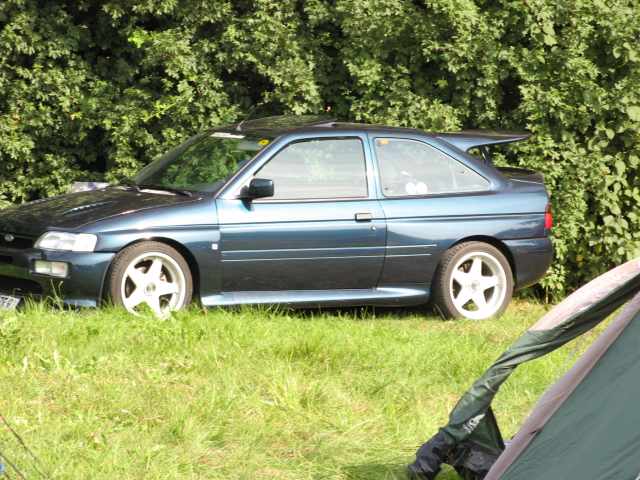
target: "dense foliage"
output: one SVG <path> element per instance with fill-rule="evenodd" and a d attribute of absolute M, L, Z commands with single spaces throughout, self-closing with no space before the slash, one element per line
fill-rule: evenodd
<path fill-rule="evenodd" d="M 3 0 L 0 4 L 0 192 L 4 201 L 16 202 L 63 191 L 72 180 L 127 177 L 152 158 L 202 128 L 239 119 L 255 104 L 264 100 L 293 113 L 316 112 L 328 106 L 341 118 L 442 130 L 472 127 L 532 130 L 534 140 L 511 148 L 503 161 L 542 170 L 552 191 L 558 225 L 555 231 L 557 261 L 544 286 L 556 294 L 635 254 L 640 244 L 640 189 L 638 184 L 640 105 L 640 25 L 638 0 L 526 0 L 298 0 L 97 0 Z"/>

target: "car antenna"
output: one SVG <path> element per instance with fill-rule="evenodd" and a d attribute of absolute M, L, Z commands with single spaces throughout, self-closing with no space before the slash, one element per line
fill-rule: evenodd
<path fill-rule="evenodd" d="M 241 132 L 242 130 L 242 125 L 248 120 L 249 120 L 255 111 L 258 105 L 254 105 L 250 110 L 245 118 L 238 123 L 236 127 L 236 131 Z"/>

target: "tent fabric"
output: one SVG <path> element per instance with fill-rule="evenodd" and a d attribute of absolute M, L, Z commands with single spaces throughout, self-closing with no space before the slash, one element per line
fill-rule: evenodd
<path fill-rule="evenodd" d="M 606 318 L 640 290 L 640 260 L 632 260 L 600 276 L 572 294 L 544 316 L 497 359 L 461 398 L 450 414 L 449 423 L 417 451 L 415 462 L 408 467 L 410 476 L 417 479 L 433 479 L 437 475 L 441 463 L 447 463 L 453 453 L 464 443 L 475 445 L 479 443 L 476 439 L 482 436 L 477 427 L 482 425 L 491 403 L 500 386 L 520 364 L 547 354 L 588 331 Z M 478 472 L 476 478 L 483 478 L 485 472 Z M 496 443 L 490 447 L 499 450 L 501 446 Z M 430 442 L 437 444 L 437 448 L 430 448 Z"/>
<path fill-rule="evenodd" d="M 640 411 L 638 404 L 640 393 L 640 321 L 632 321 L 624 331 L 607 350 L 593 368 L 538 432 L 533 434 L 531 442 L 499 478 L 503 480 L 575 480 L 637 480 L 640 476 Z M 640 320 L 640 314 L 636 313 L 632 320 Z"/>
<path fill-rule="evenodd" d="M 485 480 L 498 480 L 506 470 L 522 453 L 550 419 L 575 390 L 578 385 L 589 375 L 591 371 L 632 321 L 636 320 L 640 311 L 640 292 L 628 303 L 622 311 L 576 363 L 570 371 L 545 392 L 514 438 L 510 441 L 507 448 L 494 465 Z M 611 391 L 608 385 L 606 390 Z"/>

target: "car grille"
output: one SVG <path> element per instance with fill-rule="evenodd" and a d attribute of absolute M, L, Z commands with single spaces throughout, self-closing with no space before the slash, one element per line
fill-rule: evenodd
<path fill-rule="evenodd" d="M 38 295 L 42 294 L 42 287 L 37 282 L 30 280 L 10 277 L 4 276 L 0 276 L 0 291 L 18 295 Z"/>
<path fill-rule="evenodd" d="M 7 241 L 7 233 L 0 233 L 0 248 L 6 248 L 19 250 L 23 250 L 33 248 L 34 242 L 32 238 L 22 236 L 14 235 L 11 241 Z"/>

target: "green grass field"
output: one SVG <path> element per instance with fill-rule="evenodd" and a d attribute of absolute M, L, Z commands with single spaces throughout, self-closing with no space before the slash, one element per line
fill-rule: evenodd
<path fill-rule="evenodd" d="M 0 314 L 0 412 L 14 425 L 54 479 L 403 479 L 405 464 L 412 460 L 416 448 L 445 422 L 447 414 L 463 391 L 517 336 L 544 313 L 545 307 L 517 300 L 500 320 L 444 322 L 419 310 L 335 311 L 218 310 L 186 312 L 167 320 L 130 316 L 117 310 L 68 312 L 33 306 L 21 313 Z M 522 367 L 504 387 L 493 406 L 505 435 L 510 436 L 546 386 L 571 364 L 576 354 L 587 346 L 592 334 L 547 357 Z M 0 451 L 23 467 L 26 478 L 37 478 L 22 449 L 5 428 L 0 427 Z M 443 473 L 442 480 L 458 478 L 453 472 Z"/>

